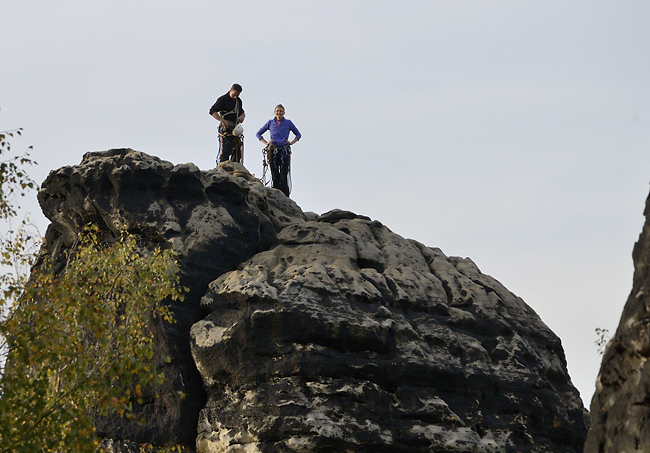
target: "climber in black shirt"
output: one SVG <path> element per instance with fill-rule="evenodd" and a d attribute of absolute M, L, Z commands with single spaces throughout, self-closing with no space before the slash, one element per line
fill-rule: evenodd
<path fill-rule="evenodd" d="M 210 109 L 209 114 L 220 123 L 218 130 L 220 139 L 220 151 L 217 157 L 217 163 L 229 160 L 235 149 L 240 138 L 232 134 L 236 125 L 243 122 L 245 118 L 245 114 L 240 97 L 239 98 L 242 88 L 240 84 L 233 84 L 229 91 L 225 94 L 219 97 Z"/>

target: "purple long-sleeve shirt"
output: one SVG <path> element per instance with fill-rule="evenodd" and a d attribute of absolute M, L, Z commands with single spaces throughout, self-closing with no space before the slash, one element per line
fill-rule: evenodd
<path fill-rule="evenodd" d="M 260 128 L 256 134 L 257 139 L 262 140 L 262 136 L 266 131 L 270 131 L 270 141 L 278 145 L 283 145 L 288 143 L 289 132 L 293 132 L 298 140 L 301 138 L 301 134 L 291 120 L 284 118 L 279 121 L 274 118 L 265 123 L 265 125 Z"/>

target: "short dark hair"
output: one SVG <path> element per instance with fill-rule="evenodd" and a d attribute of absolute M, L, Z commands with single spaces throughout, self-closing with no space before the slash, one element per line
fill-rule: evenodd
<path fill-rule="evenodd" d="M 283 109 L 284 110 L 286 110 L 282 104 L 278 104 L 275 108 L 276 109 L 279 107 Z"/>
<path fill-rule="evenodd" d="M 236 83 L 232 85 L 231 90 L 233 90 L 240 93 L 242 92 L 242 86 L 240 84 Z"/>

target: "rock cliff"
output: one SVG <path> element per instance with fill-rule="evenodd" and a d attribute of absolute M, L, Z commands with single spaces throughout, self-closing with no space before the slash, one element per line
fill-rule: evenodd
<path fill-rule="evenodd" d="M 591 418 L 592 424 L 585 446 L 585 452 L 650 452 L 650 275 L 650 196 L 646 202 L 645 215 L 646 221 L 633 252 L 634 268 L 633 287 L 625 306 L 616 332 L 606 349 L 596 384 L 596 390 L 591 403 Z"/>
<path fill-rule="evenodd" d="M 129 149 L 86 154 L 81 164 L 53 171 L 38 196 L 45 215 L 51 220 L 44 249 L 56 262 L 83 224 L 94 223 L 110 236 L 124 229 L 140 235 L 144 244 L 174 248 L 178 253 L 182 283 L 191 289 L 184 302 L 172 306 L 178 321 L 157 340 L 174 356 L 165 374 L 170 377 L 165 407 L 143 408 L 149 422 L 140 426 L 117 420 L 106 421 L 98 428 L 108 438 L 160 444 L 182 443 L 203 452 L 348 451 L 360 452 L 455 451 L 510 452 L 581 452 L 586 432 L 582 402 L 569 377 L 560 341 L 529 306 L 493 278 L 482 273 L 471 260 L 447 256 L 439 249 L 400 237 L 376 220 L 337 209 L 322 215 L 306 213 L 278 190 L 266 188 L 238 164 L 223 164 L 217 169 L 202 172 L 192 164 L 175 165 Z M 175 395 L 179 389 L 189 396 L 183 401 Z"/>

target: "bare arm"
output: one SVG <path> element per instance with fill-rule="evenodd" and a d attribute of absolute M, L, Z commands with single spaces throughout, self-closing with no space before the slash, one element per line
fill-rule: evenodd
<path fill-rule="evenodd" d="M 216 111 L 212 113 L 211 116 L 221 123 L 224 128 L 229 128 L 230 126 L 230 122 L 229 122 L 223 118 L 216 112 Z"/>

